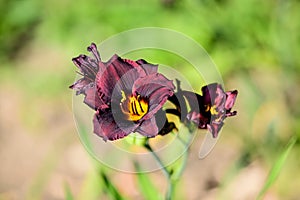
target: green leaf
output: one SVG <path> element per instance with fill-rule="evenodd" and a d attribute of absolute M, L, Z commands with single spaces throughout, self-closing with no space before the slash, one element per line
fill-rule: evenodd
<path fill-rule="evenodd" d="M 70 188 L 68 184 L 65 184 L 65 188 L 64 186 L 65 190 L 65 200 L 73 200 L 74 198 L 71 192 Z"/>
<path fill-rule="evenodd" d="M 104 186 L 106 190 L 112 199 L 117 200 L 125 200 L 125 199 L 118 190 L 109 179 L 107 175 L 104 173 L 106 172 L 100 171 L 100 175 L 104 184 Z"/>
<path fill-rule="evenodd" d="M 155 187 L 150 178 L 146 173 L 141 172 L 141 169 L 138 163 L 135 163 L 135 168 L 138 173 L 137 174 L 138 182 L 138 186 L 145 200 L 153 200 L 162 199 L 162 197 L 159 192 L 157 188 Z"/>
<path fill-rule="evenodd" d="M 295 138 L 297 137 L 293 137 L 289 142 L 286 148 L 279 157 L 272 168 L 262 189 L 259 194 L 257 198 L 258 200 L 262 199 L 265 194 L 267 191 L 272 185 L 276 180 L 291 150 L 297 139 Z"/>

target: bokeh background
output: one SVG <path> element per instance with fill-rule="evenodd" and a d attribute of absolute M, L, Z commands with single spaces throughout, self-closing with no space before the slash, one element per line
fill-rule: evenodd
<path fill-rule="evenodd" d="M 168 28 L 184 33 L 198 42 L 205 48 L 217 65 L 222 76 L 227 90 L 236 89 L 240 92 L 235 107 L 239 116 L 227 120 L 220 139 L 211 154 L 205 160 L 198 160 L 198 152 L 202 137 L 197 137 L 192 146 L 186 169 L 181 180 L 178 184 L 175 199 L 238 199 L 255 199 L 262 188 L 272 167 L 276 165 L 291 138 L 298 138 L 300 129 L 300 95 L 299 91 L 300 77 L 300 11 L 300 1 L 296 0 L 261 1 L 257 0 L 151 0 L 147 1 L 131 0 L 80 0 L 76 1 L 66 0 L 0 0 L 0 156 L 0 199 L 64 199 L 72 197 L 76 199 L 111 199 L 100 183 L 99 170 L 102 166 L 90 157 L 80 142 L 73 119 L 72 108 L 72 91 L 67 88 L 75 79 L 75 68 L 70 59 L 81 53 L 86 53 L 85 49 L 92 42 L 99 43 L 110 36 L 129 29 L 149 26 Z M 266 194 L 264 198 L 270 200 L 289 199 L 294 200 L 299 199 L 300 175 L 300 143 L 297 141 L 282 164 L 279 175 Z M 136 184 L 136 175 L 112 171 L 109 174 L 110 179 L 127 199 L 143 199 Z M 160 172 L 151 173 L 152 180 L 163 193 L 166 189 L 166 183 Z M 159 57 L 175 67 L 184 65 L 169 58 Z"/>

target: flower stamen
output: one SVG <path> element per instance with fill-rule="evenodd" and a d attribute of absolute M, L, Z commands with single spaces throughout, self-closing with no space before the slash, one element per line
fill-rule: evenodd
<path fill-rule="evenodd" d="M 135 96 L 132 96 L 127 99 L 125 94 L 122 90 L 122 97 L 120 105 L 121 107 L 122 112 L 126 115 L 127 119 L 128 120 L 133 121 L 137 121 L 141 119 L 148 111 L 148 106 L 149 108 L 148 102 L 139 95 Z M 124 105 L 125 102 L 125 107 L 123 107 Z M 126 107 L 126 103 L 127 101 L 127 105 Z"/>
<path fill-rule="evenodd" d="M 122 97 L 121 102 L 122 103 L 126 100 L 126 96 L 124 91 L 122 89 L 121 93 Z"/>
<path fill-rule="evenodd" d="M 218 112 L 216 110 L 216 105 L 212 106 L 210 109 L 211 115 L 218 115 Z"/>
<path fill-rule="evenodd" d="M 206 112 L 210 111 L 210 105 L 205 105 L 204 107 L 206 108 L 205 111 Z"/>

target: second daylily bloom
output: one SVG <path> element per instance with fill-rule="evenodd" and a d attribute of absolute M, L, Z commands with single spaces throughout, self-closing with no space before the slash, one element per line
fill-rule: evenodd
<path fill-rule="evenodd" d="M 225 92 L 220 84 L 214 83 L 209 85 L 202 87 L 202 96 L 186 91 L 182 93 L 187 99 L 191 107 L 191 111 L 187 115 L 187 119 L 197 124 L 198 128 L 204 129 L 208 129 L 212 133 L 213 137 L 217 137 L 220 130 L 222 128 L 224 119 L 227 117 L 233 116 L 237 114 L 236 110 L 232 112 L 231 110 L 235 102 L 238 92 L 237 90 Z"/>

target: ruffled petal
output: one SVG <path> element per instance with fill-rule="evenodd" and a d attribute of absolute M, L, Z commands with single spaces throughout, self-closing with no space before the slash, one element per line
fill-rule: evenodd
<path fill-rule="evenodd" d="M 118 81 L 122 78 L 122 79 L 119 83 L 119 87 L 124 89 L 125 90 L 127 88 L 131 88 L 134 82 L 137 78 L 138 77 L 138 73 L 135 68 L 116 55 L 115 55 L 107 62 L 106 67 L 107 65 L 106 70 L 102 73 L 98 73 L 96 79 L 96 84 L 100 91 L 104 93 L 104 95 L 111 98 L 112 93 L 115 88 Z"/>
<path fill-rule="evenodd" d="M 89 82 L 91 81 L 84 79 L 86 78 L 82 78 L 77 81 L 72 85 L 68 88 L 74 89 L 76 91 L 76 95 L 78 95 L 82 94 L 85 96 L 84 101 L 84 103 L 88 105 L 90 107 L 95 110 L 99 109 L 103 109 L 108 108 L 108 106 L 105 96 L 101 95 L 99 95 L 97 90 L 94 84 L 94 82 Z"/>
<path fill-rule="evenodd" d="M 140 75 L 140 77 L 144 77 L 144 76 L 152 74 L 157 73 L 158 65 L 154 65 L 150 63 L 149 63 L 143 59 L 140 59 L 136 61 L 131 60 L 127 59 L 123 59 L 123 60 L 137 69 Z"/>
<path fill-rule="evenodd" d="M 95 110 L 100 109 L 105 109 L 109 107 L 109 106 L 106 101 L 104 96 L 99 95 L 97 89 L 96 91 L 96 86 L 95 88 L 94 83 L 91 83 L 90 85 L 85 88 L 84 93 L 85 97 L 84 99 L 84 103 L 88 105 L 90 107 Z"/>
<path fill-rule="evenodd" d="M 123 92 L 126 96 L 127 95 L 131 96 L 132 92 L 132 88 L 135 81 L 136 80 L 139 78 L 139 75 L 136 69 L 132 69 L 128 71 L 116 82 L 113 92 L 112 96 L 112 100 L 117 102 L 120 103 L 120 101 L 123 97 L 122 94 Z"/>
<path fill-rule="evenodd" d="M 126 136 L 135 130 L 137 126 L 137 124 L 130 123 L 126 127 L 123 123 L 121 127 L 119 124 L 118 125 L 114 119 L 113 115 L 109 110 L 106 112 L 101 113 L 97 112 L 94 116 L 93 122 L 94 128 L 94 133 L 101 137 L 105 141 L 110 140 L 114 140 L 122 138 Z"/>
<path fill-rule="evenodd" d="M 238 92 L 237 90 L 233 90 L 235 91 L 230 91 L 226 92 L 227 98 L 226 97 L 225 108 L 227 110 L 231 110 L 231 109 L 233 106 L 235 102 Z"/>
<path fill-rule="evenodd" d="M 149 108 L 148 113 L 142 118 L 145 119 L 149 119 L 161 108 L 168 98 L 169 97 L 173 95 L 175 87 L 172 82 L 162 75 L 157 73 L 155 74 L 151 74 L 145 77 L 141 78 L 140 78 L 134 83 L 132 93 L 136 95 L 140 95 L 144 98 L 148 99 L 149 101 Z"/>
<path fill-rule="evenodd" d="M 138 60 L 135 62 L 138 63 L 145 71 L 147 75 L 153 74 L 157 73 L 158 67 L 158 65 L 154 65 L 142 59 Z"/>
<path fill-rule="evenodd" d="M 154 137 L 158 134 L 159 130 L 157 126 L 155 117 L 150 118 L 152 119 L 144 120 L 136 130 L 136 132 L 138 132 L 142 135 L 148 137 Z"/>
<path fill-rule="evenodd" d="M 224 124 L 222 121 L 220 122 L 212 122 L 211 124 L 207 124 L 207 129 L 210 130 L 208 131 L 212 133 L 213 138 L 216 138 L 217 137 L 219 132 Z"/>
<path fill-rule="evenodd" d="M 91 83 L 91 81 L 90 80 L 85 78 L 82 78 L 78 80 L 68 88 L 73 89 L 76 91 L 76 95 L 78 95 L 84 93 L 85 87 Z"/>

